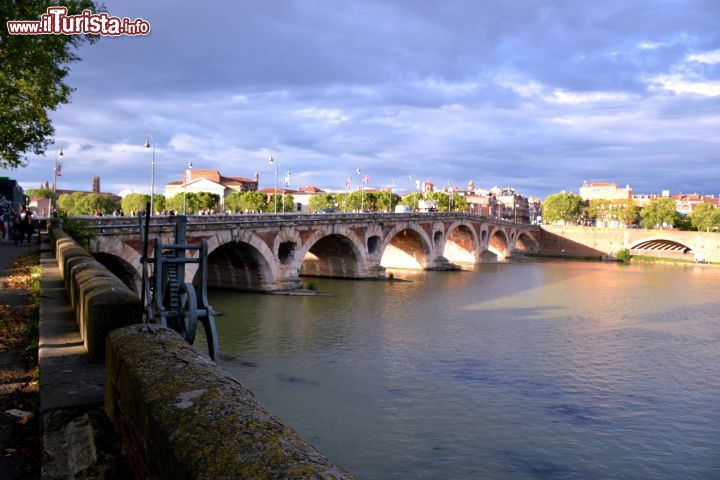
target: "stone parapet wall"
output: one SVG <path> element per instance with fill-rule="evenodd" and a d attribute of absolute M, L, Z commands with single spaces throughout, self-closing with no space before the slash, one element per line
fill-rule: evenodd
<path fill-rule="evenodd" d="M 163 327 L 135 325 L 111 332 L 107 340 L 105 407 L 119 431 L 123 433 L 135 469 L 145 477 L 177 480 L 186 479 L 243 478 L 272 479 L 280 478 L 349 479 L 354 477 L 333 464 L 260 404 L 249 390 L 187 343 L 173 331 Z"/>
<path fill-rule="evenodd" d="M 51 231 L 59 271 L 62 276 L 89 359 L 96 362 L 103 362 L 105 354 L 105 341 L 108 334 L 114 329 L 140 322 L 142 310 L 139 298 L 119 279 L 109 271 L 71 238 L 58 227 Z"/>

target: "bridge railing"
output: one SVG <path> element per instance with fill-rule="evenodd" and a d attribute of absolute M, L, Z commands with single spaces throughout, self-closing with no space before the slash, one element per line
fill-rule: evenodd
<path fill-rule="evenodd" d="M 519 226 L 529 229 L 539 229 L 538 226 L 523 224 L 501 219 L 463 212 L 379 213 L 339 213 L 317 214 L 240 214 L 188 215 L 188 227 L 195 230 L 214 229 L 224 226 L 237 226 L 261 228 L 279 225 L 301 225 L 309 222 L 325 224 L 372 222 L 396 222 L 458 220 L 479 221 L 500 225 L 513 226 Z M 101 234 L 108 234 L 120 231 L 125 232 L 137 230 L 139 224 L 137 217 L 100 217 L 78 216 L 73 218 L 81 220 L 90 228 Z M 175 223 L 173 216 L 153 216 L 150 222 L 151 228 L 156 231 L 170 231 L 174 229 Z"/>

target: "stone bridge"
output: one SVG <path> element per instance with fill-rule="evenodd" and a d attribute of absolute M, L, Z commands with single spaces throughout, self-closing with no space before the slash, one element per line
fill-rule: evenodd
<path fill-rule="evenodd" d="M 296 289 L 301 285 L 300 275 L 342 278 L 384 278 L 385 268 L 424 269 L 445 269 L 454 264 L 472 264 L 495 261 L 526 252 L 538 252 L 540 245 L 540 228 L 458 212 L 445 213 L 278 215 L 228 215 L 188 217 L 188 241 L 192 243 L 205 239 L 209 242 L 209 286 L 237 290 L 267 291 Z M 139 286 L 141 248 L 137 218 L 117 218 L 104 217 L 83 220 L 97 233 L 92 254 L 129 285 Z M 175 217 L 152 217 L 149 238 L 160 237 L 164 243 L 173 243 Z M 195 263 L 186 266 L 186 279 L 194 278 L 197 268 Z"/>
<path fill-rule="evenodd" d="M 710 262 L 720 262 L 720 233 L 651 229 L 626 229 L 573 226 L 555 226 L 543 225 L 540 240 L 542 253 L 554 255 L 598 255 L 612 258 L 620 249 L 628 249 L 632 255 L 645 255 L 687 260 L 691 261 L 700 259 Z"/>

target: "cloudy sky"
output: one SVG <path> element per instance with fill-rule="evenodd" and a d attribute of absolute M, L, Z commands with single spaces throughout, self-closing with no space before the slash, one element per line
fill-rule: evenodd
<path fill-rule="evenodd" d="M 89 189 L 91 175 L 101 175 L 104 192 L 149 191 L 151 156 L 142 146 L 148 133 L 156 143 L 156 191 L 167 181 L 179 180 L 189 159 L 196 169 L 219 169 L 223 175 L 252 177 L 258 171 L 262 187 L 273 185 L 274 168 L 266 162 L 270 152 L 279 161 L 280 175 L 292 171 L 292 188 L 308 184 L 340 190 L 349 175 L 358 186 L 356 168 L 361 165 L 374 188 L 396 182 L 398 190 L 411 188 L 409 176 L 442 184 L 466 185 L 470 178 L 479 186 L 510 185 L 529 195 L 543 196 L 559 190 L 576 190 L 583 181 L 602 180 L 631 185 L 637 194 L 658 191 L 720 193 L 720 3 L 716 0 L 679 1 L 657 0 L 509 0 L 258 0 L 201 2 L 106 0 L 110 14 L 149 20 L 153 32 L 147 37 L 105 38 L 80 50 L 81 62 L 73 64 L 68 83 L 77 88 L 70 103 L 53 114 L 57 144 L 65 153 L 61 187 Z M 11 172 L 28 189 L 52 177 L 54 146 L 45 157 L 30 157 L 30 167 Z"/>

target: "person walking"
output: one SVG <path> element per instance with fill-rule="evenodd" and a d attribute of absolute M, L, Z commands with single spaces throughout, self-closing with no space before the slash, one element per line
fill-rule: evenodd
<path fill-rule="evenodd" d="M 0 239 L 5 240 L 7 233 L 7 229 L 5 219 L 5 214 L 7 207 L 4 207 L 0 206 Z"/>
<path fill-rule="evenodd" d="M 24 204 L 21 208 L 20 217 L 20 244 L 26 241 L 28 245 L 30 245 L 33 232 L 33 216 L 32 211 L 28 209 Z"/>
<path fill-rule="evenodd" d="M 10 229 L 11 234 L 11 238 L 17 247 L 22 239 L 23 231 L 22 231 L 20 215 L 14 208 L 11 208 Z"/>

